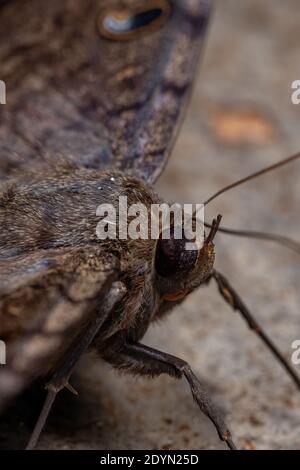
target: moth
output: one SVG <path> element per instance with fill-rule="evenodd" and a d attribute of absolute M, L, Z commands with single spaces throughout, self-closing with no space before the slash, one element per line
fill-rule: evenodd
<path fill-rule="evenodd" d="M 28 450 L 35 447 L 57 394 L 64 388 L 74 391 L 69 381 L 79 359 L 84 352 L 94 348 L 101 358 L 119 370 L 138 375 L 153 376 L 163 374 L 186 379 L 199 409 L 212 421 L 220 438 L 231 449 L 237 448 L 218 408 L 211 400 L 202 381 L 198 379 L 187 362 L 170 354 L 143 345 L 142 340 L 150 324 L 162 318 L 198 286 L 215 281 L 223 298 L 240 314 L 271 350 L 300 389 L 299 377 L 261 328 L 225 276 L 214 269 L 214 238 L 220 227 L 219 215 L 209 224 L 203 246 L 197 251 L 187 252 L 182 239 L 99 240 L 96 235 L 96 208 L 105 202 L 117 206 L 120 196 L 127 196 L 129 203 L 142 203 L 148 207 L 161 201 L 152 188 L 163 169 L 183 116 L 205 35 L 212 5 L 208 0 L 112 0 L 22 1 L 22 14 L 18 14 L 18 1 L 13 0 L 0 3 L 1 26 L 0 41 L 1 78 L 7 86 L 7 104 L 0 107 L 0 225 L 0 338 L 7 344 L 7 365 L 0 369 L 0 410 L 38 378 L 46 385 L 47 396 L 29 443 Z M 299 157 L 294 156 L 244 179 L 251 179 Z M 291 241 L 280 239 L 293 248 L 298 249 Z M 206 200 L 207 204 L 228 187 Z"/>

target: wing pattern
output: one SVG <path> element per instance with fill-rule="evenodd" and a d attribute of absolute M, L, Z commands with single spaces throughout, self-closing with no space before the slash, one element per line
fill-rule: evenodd
<path fill-rule="evenodd" d="M 49 2 L 37 0 L 10 0 L 0 10 L 0 49 L 1 79 L 7 83 L 7 104 L 0 107 L 0 180 L 25 171 L 30 166 L 37 168 L 59 159 L 67 160 L 79 165 L 94 169 L 117 168 L 134 173 L 151 182 L 158 176 L 171 149 L 190 89 L 203 42 L 211 3 L 206 0 L 164 0 L 171 5 L 171 13 L 165 22 L 157 29 L 126 41 L 110 40 L 101 36 L 98 21 L 113 8 L 118 8 L 120 2 L 104 0 L 53 0 Z M 121 3 L 130 13 L 138 5 L 149 5 L 149 1 L 126 0 Z"/>

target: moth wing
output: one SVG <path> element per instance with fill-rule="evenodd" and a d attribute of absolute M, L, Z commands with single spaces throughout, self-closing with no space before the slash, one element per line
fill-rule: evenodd
<path fill-rule="evenodd" d="M 157 0 L 138 2 L 132 0 L 116 1 L 75 0 L 43 2 L 39 0 L 23 1 L 21 14 L 18 1 L 12 0 L 0 8 L 0 49 L 1 79 L 5 81 L 7 92 L 6 105 L 0 107 L 0 180 L 25 171 L 29 166 L 39 168 L 47 164 L 63 160 L 82 166 L 96 169 L 113 168 L 132 172 L 152 183 L 160 173 L 172 147 L 190 89 L 204 38 L 210 10 L 210 0 Z M 121 13 L 124 21 L 118 22 Z"/>
<path fill-rule="evenodd" d="M 119 275 L 118 264 L 114 257 L 105 255 L 100 249 L 91 247 L 89 250 L 85 249 L 58 249 L 35 253 L 31 256 L 27 255 L 24 260 L 1 262 L 1 280 L 6 277 L 5 284 L 1 282 L 0 301 L 0 336 L 6 345 L 6 364 L 0 366 L 0 409 L 34 380 L 47 375 L 61 362 L 67 350 L 91 319 L 95 313 L 101 315 L 101 301 Z M 21 277 L 17 275 L 19 262 L 23 266 Z"/>

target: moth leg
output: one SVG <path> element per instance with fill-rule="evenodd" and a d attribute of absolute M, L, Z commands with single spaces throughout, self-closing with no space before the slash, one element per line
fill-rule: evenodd
<path fill-rule="evenodd" d="M 66 388 L 73 392 L 77 393 L 68 383 L 70 377 L 74 370 L 81 355 L 88 349 L 108 315 L 112 310 L 116 303 L 120 301 L 125 292 L 125 286 L 120 282 L 114 282 L 110 290 L 104 299 L 101 308 L 101 314 L 96 316 L 88 326 L 84 333 L 77 339 L 69 350 L 62 365 L 53 375 L 51 379 L 45 388 L 47 389 L 47 395 L 43 406 L 31 436 L 27 445 L 26 450 L 32 450 L 36 445 L 43 429 L 45 425 L 53 404 L 57 395 L 62 389 Z"/>
<path fill-rule="evenodd" d="M 211 420 L 215 427 L 221 440 L 225 442 L 232 451 L 236 449 L 231 437 L 231 434 L 223 420 L 219 411 L 212 402 L 203 385 L 193 372 L 189 364 L 183 360 L 174 356 L 154 349 L 136 342 L 135 344 L 127 344 L 116 354 L 112 354 L 106 359 L 119 370 L 126 370 L 134 374 L 152 376 L 156 376 L 162 374 L 166 374 L 180 379 L 184 377 L 187 381 L 190 387 L 194 399 L 202 412 Z"/>
<path fill-rule="evenodd" d="M 264 343 L 274 355 L 292 379 L 296 385 L 299 390 L 300 388 L 300 378 L 289 364 L 282 354 L 276 346 L 263 330 L 256 320 L 254 318 L 247 307 L 233 288 L 228 281 L 220 272 L 214 271 L 212 276 L 217 283 L 219 291 L 225 300 L 234 310 L 238 311 L 245 320 L 249 327 L 251 329 L 259 336 Z"/>

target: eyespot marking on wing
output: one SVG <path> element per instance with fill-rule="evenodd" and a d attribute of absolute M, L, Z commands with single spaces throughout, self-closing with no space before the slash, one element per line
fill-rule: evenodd
<path fill-rule="evenodd" d="M 100 13 L 98 20 L 98 29 L 101 36 L 107 39 L 118 41 L 126 41 L 131 40 L 155 30 L 161 27 L 167 20 L 171 12 L 171 5 L 170 0 L 149 0 L 140 5 L 138 5 L 134 8 L 125 8 L 106 10 Z"/>

